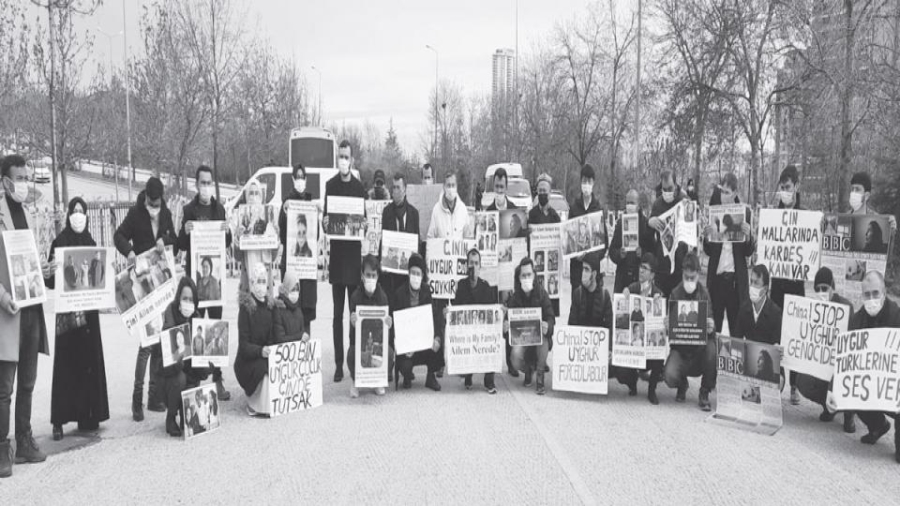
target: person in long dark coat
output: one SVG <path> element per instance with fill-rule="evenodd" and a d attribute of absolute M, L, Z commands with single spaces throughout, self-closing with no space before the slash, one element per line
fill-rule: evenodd
<path fill-rule="evenodd" d="M 260 385 L 266 378 L 268 371 L 268 362 L 269 346 L 276 344 L 273 339 L 273 303 L 266 294 L 268 274 L 266 267 L 260 262 L 250 267 L 249 277 L 250 293 L 239 293 L 238 336 L 239 342 L 237 354 L 234 365 L 235 376 L 248 398 L 248 414 L 254 415 L 258 412 L 254 407 L 259 407 Z"/>
<path fill-rule="evenodd" d="M 99 423 L 109 419 L 109 409 L 104 359 L 98 310 L 66 313 L 57 313 L 51 403 L 51 420 L 54 440 L 63 439 L 63 424 L 77 421 L 79 431 L 93 431 L 99 427 Z M 53 261 L 56 249 L 64 247 L 97 246 L 87 227 L 87 204 L 79 197 L 75 197 L 69 203 L 66 226 L 51 244 L 48 261 Z M 55 276 L 45 278 L 46 287 L 53 289 L 55 285 Z"/>

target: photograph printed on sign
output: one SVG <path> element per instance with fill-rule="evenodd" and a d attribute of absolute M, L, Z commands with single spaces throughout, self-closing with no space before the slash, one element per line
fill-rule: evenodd
<path fill-rule="evenodd" d="M 270 249 L 278 246 L 279 241 L 277 233 L 275 211 L 274 207 L 263 204 L 243 204 L 238 207 L 238 236 L 241 250 Z"/>
<path fill-rule="evenodd" d="M 103 248 L 80 248 L 78 249 L 68 249 L 62 253 L 63 272 L 64 276 L 63 291 L 67 293 L 85 291 L 102 290 L 106 288 L 107 249 Z"/>
<path fill-rule="evenodd" d="M 507 314 L 509 321 L 509 342 L 511 346 L 538 346 L 543 342 L 542 329 L 541 308 L 509 308 Z"/>
<path fill-rule="evenodd" d="M 527 216 L 527 211 L 524 209 L 508 209 L 499 212 L 500 230 L 500 239 L 507 239 L 527 237 L 527 229 L 528 225 Z"/>
<path fill-rule="evenodd" d="M 25 307 L 41 303 L 46 301 L 46 293 L 41 265 L 37 253 L 35 239 L 31 230 L 11 230 L 3 232 L 4 242 L 10 277 L 12 300 L 20 307 Z"/>
<path fill-rule="evenodd" d="M 229 333 L 228 321 L 197 318 L 193 318 L 191 322 L 192 326 L 192 367 L 199 368 L 206 368 L 211 364 L 217 367 L 228 367 Z"/>
<path fill-rule="evenodd" d="M 179 326 L 164 330 L 161 335 L 160 342 L 161 346 L 163 367 L 168 367 L 192 356 L 192 347 L 191 328 L 189 322 Z"/>
<path fill-rule="evenodd" d="M 749 207 L 743 204 L 733 204 L 729 205 L 717 205 L 709 206 L 708 216 L 709 218 L 708 224 L 713 227 L 713 233 L 707 237 L 708 242 L 723 243 L 739 243 L 748 240 L 741 227 L 745 223 L 750 223 L 750 211 Z"/>
<path fill-rule="evenodd" d="M 362 241 L 364 238 L 366 225 L 365 208 L 365 202 L 362 198 L 352 197 L 328 196 L 326 200 L 327 222 L 325 229 L 325 233 L 330 240 Z"/>
<path fill-rule="evenodd" d="M 297 273 L 299 279 L 307 279 L 314 280 L 317 276 L 317 263 L 320 256 L 319 249 L 318 231 L 319 227 L 318 212 L 315 202 L 299 201 L 292 200 L 285 203 L 285 248 L 282 254 L 286 256 L 285 263 L 285 268 Z"/>
<path fill-rule="evenodd" d="M 221 414 L 218 396 L 216 392 L 216 387 L 214 383 L 210 383 L 186 390 L 181 393 L 182 399 L 184 427 L 184 439 L 190 439 L 205 433 L 211 432 L 219 428 L 221 423 Z"/>
<path fill-rule="evenodd" d="M 55 309 L 57 313 L 65 313 L 79 311 L 111 309 L 115 307 L 115 280 L 113 262 L 114 250 L 110 248 L 92 247 L 64 247 L 55 249 L 56 268 L 54 272 L 56 293 Z"/>
<path fill-rule="evenodd" d="M 196 254 L 192 265 L 196 265 L 195 280 L 197 286 L 199 303 L 199 307 L 220 306 L 224 305 L 222 284 L 225 279 L 225 261 L 223 255 L 219 254 Z"/>
<path fill-rule="evenodd" d="M 120 314 L 125 313 L 173 277 L 173 267 L 169 263 L 166 253 L 160 253 L 155 247 L 135 257 L 133 264 L 121 272 L 116 277 L 116 304 Z"/>

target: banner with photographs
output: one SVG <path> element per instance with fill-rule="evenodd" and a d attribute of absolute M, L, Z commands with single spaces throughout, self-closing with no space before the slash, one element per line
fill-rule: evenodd
<path fill-rule="evenodd" d="M 265 250 L 278 248 L 280 243 L 276 226 L 277 220 L 274 207 L 263 204 L 243 204 L 238 207 L 238 226 L 239 248 L 243 250 Z"/>
<path fill-rule="evenodd" d="M 542 284 L 551 299 L 559 299 L 560 295 L 561 280 L 560 261 L 561 256 L 560 243 L 560 225 L 556 224 L 530 225 L 530 254 L 533 261 L 536 279 L 536 284 Z"/>
<path fill-rule="evenodd" d="M 564 258 L 570 258 L 594 251 L 604 250 L 607 244 L 603 210 L 570 219 L 562 223 L 561 238 Z"/>
<path fill-rule="evenodd" d="M 262 400 L 268 408 L 268 416 L 275 417 L 321 406 L 323 402 L 323 384 L 321 368 L 322 350 L 320 339 L 311 339 L 307 342 L 299 341 L 286 342 L 270 347 L 266 388 L 269 397 Z M 357 365 L 357 376 L 360 370 Z"/>
<path fill-rule="evenodd" d="M 423 305 L 393 312 L 394 349 L 397 355 L 432 349 L 435 335 L 433 312 L 431 304 Z"/>
<path fill-rule="evenodd" d="M 557 326 L 554 331 L 554 346 L 552 366 L 552 390 L 604 395 L 608 394 L 609 340 L 608 329 L 572 326 Z"/>
<path fill-rule="evenodd" d="M 784 305 L 781 332 L 781 343 L 784 353 L 782 365 L 789 370 L 808 375 L 827 381 L 831 380 L 834 369 L 834 342 L 838 335 L 847 332 L 852 309 L 846 305 L 788 294 L 784 297 Z"/>
<path fill-rule="evenodd" d="M 457 375 L 496 372 L 501 372 L 505 359 L 505 343 L 503 337 L 503 313 L 500 305 L 464 305 L 447 307 L 444 350 L 447 375 Z"/>
<path fill-rule="evenodd" d="M 183 436 L 185 440 L 219 429 L 221 424 L 221 413 L 215 383 L 210 383 L 182 391 L 181 396 L 182 400 L 184 425 Z"/>
<path fill-rule="evenodd" d="M 900 353 L 900 328 L 874 328 L 851 331 L 837 336 L 835 346 L 836 354 L 833 383 L 834 400 L 838 411 L 882 411 L 895 414 L 900 410 Z"/>
<path fill-rule="evenodd" d="M 500 239 L 528 238 L 528 227 L 527 210 L 522 208 L 516 209 L 508 209 L 499 211 L 499 219 Z"/>
<path fill-rule="evenodd" d="M 621 221 L 622 223 L 622 247 L 624 251 L 629 252 L 636 251 L 639 246 L 639 216 L 637 213 L 629 214 L 627 213 L 622 215 Z"/>
<path fill-rule="evenodd" d="M 731 426 L 769 435 L 776 433 L 783 424 L 783 415 L 781 397 L 779 388 L 780 374 L 780 351 L 777 346 L 724 336 L 717 336 L 717 363 L 718 377 L 716 387 L 717 396 L 716 411 L 708 420 Z"/>
<path fill-rule="evenodd" d="M 891 236 L 890 216 L 882 215 L 824 214 L 821 267 L 828 267 L 833 273 L 835 284 L 835 291 L 848 299 L 855 308 L 862 307 L 862 279 L 868 271 L 876 271 L 885 275 Z"/>
<path fill-rule="evenodd" d="M 476 247 L 479 251 L 481 255 L 481 263 L 482 267 L 496 267 L 498 263 L 498 248 L 500 232 L 499 227 L 500 213 L 496 211 L 484 211 L 474 213 L 475 222 L 474 237 L 476 243 Z"/>
<path fill-rule="evenodd" d="M 115 252 L 114 248 L 94 247 L 71 247 L 69 248 L 57 248 L 55 252 L 56 265 L 55 280 L 55 290 L 56 294 L 55 309 L 56 313 L 65 313 L 77 311 L 100 310 L 115 308 L 115 289 L 114 264 Z"/>
<path fill-rule="evenodd" d="M 193 368 L 205 368 L 211 365 L 221 368 L 229 366 L 229 321 L 200 318 L 192 318 L 191 323 L 191 334 L 192 338 L 191 351 Z"/>
<path fill-rule="evenodd" d="M 428 281 L 432 291 L 432 298 L 437 299 L 451 299 L 455 297 L 456 287 L 460 279 L 464 278 L 467 273 L 467 263 L 466 256 L 468 251 L 473 245 L 473 241 L 457 239 L 442 239 L 436 238 L 427 240 L 426 247 L 426 256 L 428 267 Z"/>
<path fill-rule="evenodd" d="M 741 226 L 745 223 L 752 224 L 751 208 L 745 204 L 731 204 L 729 205 L 713 205 L 708 207 L 708 223 L 713 227 L 714 232 L 706 238 L 708 241 L 714 243 L 742 243 L 749 239 L 743 231 Z"/>
<path fill-rule="evenodd" d="M 368 254 L 372 254 L 377 256 L 381 249 L 382 231 L 382 223 L 383 211 L 386 206 L 391 203 L 391 200 L 365 200 L 366 231 L 364 239 L 361 246 L 361 254 L 364 256 Z"/>
<path fill-rule="evenodd" d="M 365 207 L 363 198 L 355 197 L 326 196 L 327 223 L 325 234 L 329 240 L 358 241 L 363 241 L 365 232 Z"/>
<path fill-rule="evenodd" d="M 115 290 L 116 306 L 126 327 L 131 335 L 141 340 L 142 347 L 159 342 L 155 337 L 160 333 L 162 326 L 162 314 L 175 297 L 177 281 L 174 277 L 174 260 L 171 247 L 160 253 L 155 247 L 135 257 L 133 263 L 115 276 Z"/>
<path fill-rule="evenodd" d="M 381 266 L 383 271 L 398 274 L 408 274 L 408 265 L 411 255 L 418 252 L 419 243 L 417 234 L 386 230 L 382 232 L 381 243 L 381 255 L 382 261 Z"/>
<path fill-rule="evenodd" d="M 3 240 L 5 245 L 6 259 L 9 270 L 10 283 L 12 287 L 10 291 L 12 299 L 20 309 L 45 302 L 47 299 L 41 263 L 38 256 L 35 239 L 31 230 L 12 230 L 3 232 Z"/>
<path fill-rule="evenodd" d="M 706 345 L 707 337 L 708 301 L 688 300 L 669 300 L 669 339 L 670 345 Z"/>
<path fill-rule="evenodd" d="M 626 296 L 622 294 L 613 294 L 613 301 L 615 320 L 615 336 L 612 348 L 612 366 L 640 369 L 646 369 L 645 328 L 646 322 L 642 297 L 638 296 Z"/>
<path fill-rule="evenodd" d="M 387 306 L 357 306 L 356 311 L 357 319 L 355 327 L 356 331 L 355 348 L 355 386 L 360 388 L 388 387 L 388 345 L 387 341 L 388 331 L 385 319 L 389 316 L 389 310 Z"/>
<path fill-rule="evenodd" d="M 192 357 L 192 346 L 191 327 L 189 322 L 181 325 L 164 330 L 160 337 L 163 367 L 168 367 L 177 364 L 178 362 Z"/>
<path fill-rule="evenodd" d="M 806 281 L 813 281 L 820 264 L 821 237 L 823 213 L 818 211 L 809 211 L 785 209 L 760 209 L 757 241 L 757 262 L 766 265 L 772 278 Z"/>
<path fill-rule="evenodd" d="M 318 234 L 319 226 L 318 209 L 315 203 L 308 201 L 290 200 L 285 203 L 286 218 L 285 249 L 283 253 L 286 257 L 286 268 L 298 273 L 298 279 L 317 280 L 318 245 L 319 241 Z"/>
<path fill-rule="evenodd" d="M 697 247 L 699 243 L 698 239 L 699 211 L 696 203 L 688 199 L 684 199 L 669 210 L 657 217 L 664 225 L 663 231 L 659 235 L 662 246 L 663 255 L 670 259 L 671 272 L 674 272 L 675 263 L 674 256 L 679 244 L 683 242 L 690 247 Z"/>
<path fill-rule="evenodd" d="M 507 311 L 507 316 L 509 320 L 509 344 L 512 346 L 536 346 L 541 345 L 543 337 L 542 334 L 542 312 L 541 308 L 509 308 Z"/>
<path fill-rule="evenodd" d="M 440 201 L 443 189 L 442 185 L 438 184 L 426 185 L 419 184 L 417 185 L 409 184 L 407 188 L 406 198 L 408 203 L 414 207 L 419 211 L 419 240 L 423 243 L 426 239 L 426 235 L 429 228 L 433 209 Z"/>
<path fill-rule="evenodd" d="M 226 280 L 225 221 L 195 221 L 190 236 L 192 261 L 191 265 L 192 271 L 190 275 L 197 285 L 199 308 L 214 307 L 221 307 L 225 305 L 224 297 Z"/>

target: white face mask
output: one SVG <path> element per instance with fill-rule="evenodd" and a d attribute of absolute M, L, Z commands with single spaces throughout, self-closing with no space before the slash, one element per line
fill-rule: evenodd
<path fill-rule="evenodd" d="M 849 198 L 849 203 L 851 208 L 855 211 L 861 208 L 863 201 L 863 193 L 857 192 L 851 192 Z"/>
<path fill-rule="evenodd" d="M 422 276 L 410 274 L 409 277 L 409 281 L 411 289 L 417 291 L 420 289 L 422 282 L 423 278 Z"/>
<path fill-rule="evenodd" d="M 161 210 L 161 208 L 149 207 L 147 207 L 148 212 L 150 216 L 152 219 L 156 219 L 159 215 Z"/>
<path fill-rule="evenodd" d="M 779 191 L 778 194 L 782 204 L 787 206 L 792 204 L 794 197 L 794 193 L 789 191 Z"/>
<path fill-rule="evenodd" d="M 296 304 L 299 299 L 300 295 L 298 291 L 292 291 L 287 294 L 288 301 L 289 300 L 292 304 Z"/>
<path fill-rule="evenodd" d="M 345 176 L 349 171 L 350 166 L 350 162 L 348 159 L 342 158 L 338 160 L 338 166 L 341 174 Z"/>
<path fill-rule="evenodd" d="M 364 281 L 364 288 L 367 294 L 374 294 L 377 284 L 377 279 L 366 278 Z"/>
<path fill-rule="evenodd" d="M 882 308 L 884 303 L 884 298 L 880 297 L 882 298 L 865 300 L 864 303 L 864 307 L 866 311 L 870 316 L 874 317 L 878 315 Z"/>
<path fill-rule="evenodd" d="M 267 288 L 267 283 L 254 283 L 251 288 L 251 292 L 254 297 L 259 301 L 264 301 L 266 296 Z"/>
<path fill-rule="evenodd" d="M 304 193 L 306 188 L 306 180 L 304 179 L 295 179 L 293 183 L 295 191 L 299 193 Z"/>
<path fill-rule="evenodd" d="M 592 195 L 593 185 L 591 184 L 583 184 L 581 185 L 582 195 L 584 196 L 588 196 Z"/>
<path fill-rule="evenodd" d="M 522 289 L 525 293 L 529 293 L 533 290 L 534 284 L 534 278 L 528 278 L 526 279 L 521 279 L 521 285 Z"/>
<path fill-rule="evenodd" d="M 830 301 L 831 297 L 831 295 L 829 291 L 824 291 L 826 292 L 816 292 L 814 296 L 820 300 L 824 302 L 826 302 Z"/>
<path fill-rule="evenodd" d="M 182 300 L 180 303 L 180 310 L 182 315 L 186 318 L 190 318 L 194 313 L 195 307 L 193 302 L 189 301 Z"/>
<path fill-rule="evenodd" d="M 72 230 L 77 233 L 80 233 L 84 231 L 86 224 L 86 215 L 82 213 L 78 212 L 71 214 L 69 219 Z"/>
<path fill-rule="evenodd" d="M 586 288 L 591 286 L 592 280 L 592 274 L 584 273 L 582 275 L 582 285 Z"/>
<path fill-rule="evenodd" d="M 446 189 L 444 190 L 445 198 L 450 201 L 452 201 L 456 200 L 457 196 L 457 192 L 455 188 L 451 189 Z"/>
<path fill-rule="evenodd" d="M 210 186 L 200 186 L 199 191 L 200 200 L 203 202 L 209 202 L 212 196 L 212 192 L 213 188 Z"/>
<path fill-rule="evenodd" d="M 14 194 L 12 195 L 15 201 L 19 202 L 23 202 L 27 199 L 28 193 L 28 182 L 14 182 Z"/>
<path fill-rule="evenodd" d="M 749 296 L 752 302 L 757 303 L 762 299 L 762 295 L 763 289 L 759 287 L 751 286 L 749 288 Z"/>
<path fill-rule="evenodd" d="M 644 281 L 640 283 L 642 293 L 643 292 L 649 292 L 649 291 L 651 287 L 651 283 L 648 279 L 648 281 Z"/>
<path fill-rule="evenodd" d="M 695 291 L 697 287 L 697 281 L 683 281 L 683 285 L 685 290 L 687 294 L 693 294 Z"/>
<path fill-rule="evenodd" d="M 637 213 L 638 207 L 636 204 L 626 204 L 625 209 L 626 213 L 629 214 L 633 214 Z"/>
<path fill-rule="evenodd" d="M 675 196 L 675 192 L 662 192 L 662 196 L 665 202 L 668 203 L 672 203 L 674 200 Z"/>
<path fill-rule="evenodd" d="M 498 206 L 502 205 L 505 201 L 505 194 L 497 193 L 495 195 L 495 202 L 497 206 Z"/>

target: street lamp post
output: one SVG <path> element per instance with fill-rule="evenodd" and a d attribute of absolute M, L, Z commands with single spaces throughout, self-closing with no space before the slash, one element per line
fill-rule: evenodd
<path fill-rule="evenodd" d="M 439 77 L 438 71 L 439 67 L 439 55 L 437 49 L 430 45 L 425 45 L 426 48 L 434 52 L 435 56 L 435 86 L 434 109 L 433 143 L 431 157 L 433 163 L 436 156 L 437 134 L 438 110 L 438 99 Z"/>
<path fill-rule="evenodd" d="M 132 199 L 132 182 L 134 178 L 133 170 L 131 136 L 130 107 L 130 76 L 127 52 L 127 47 L 126 0 L 122 0 L 123 10 L 123 57 L 125 64 L 125 79 L 126 101 L 126 118 L 127 140 L 127 150 L 129 173 L 129 195 L 128 193 L 129 203 Z"/>
<path fill-rule="evenodd" d="M 322 72 L 317 67 L 313 65 L 311 69 L 318 73 L 319 80 L 318 85 L 318 118 L 319 126 L 322 126 L 324 123 L 322 115 Z"/>
<path fill-rule="evenodd" d="M 98 27 L 94 29 L 101 34 L 107 37 L 109 45 L 109 60 L 110 82 L 112 84 L 113 74 L 112 43 L 112 39 L 117 36 L 121 35 L 125 32 L 121 31 L 112 34 L 105 31 Z M 119 202 L 119 172 L 118 159 L 116 159 L 114 165 L 114 170 L 115 174 L 114 177 L 115 183 L 116 201 Z"/>

